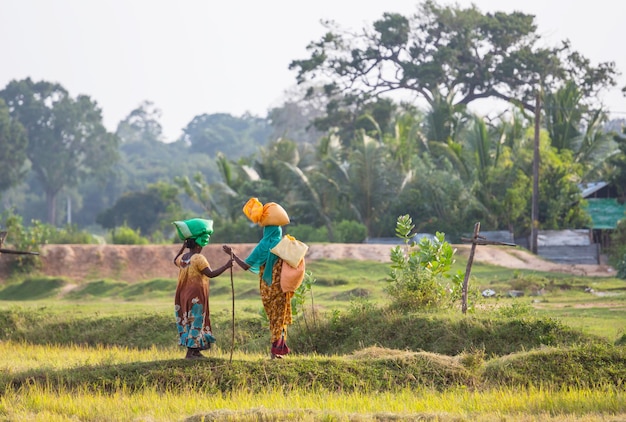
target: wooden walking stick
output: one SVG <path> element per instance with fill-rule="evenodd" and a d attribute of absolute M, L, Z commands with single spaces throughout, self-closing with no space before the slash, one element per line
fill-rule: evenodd
<path fill-rule="evenodd" d="M 232 304 L 232 334 L 231 343 L 230 356 L 229 363 L 232 363 L 233 352 L 234 348 L 235 336 L 235 299 L 234 290 L 233 271 L 233 267 L 231 264 L 230 271 L 231 290 Z M 231 248 L 230 257 L 232 263 L 233 259 L 233 253 Z"/>

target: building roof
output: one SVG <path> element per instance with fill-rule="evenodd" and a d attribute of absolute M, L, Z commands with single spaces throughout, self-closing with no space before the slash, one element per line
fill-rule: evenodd
<path fill-rule="evenodd" d="M 626 217 L 626 203 L 622 204 L 619 204 L 616 198 L 589 198 L 587 201 L 586 211 L 591 216 L 592 222 L 592 229 L 615 229 L 618 221 Z"/>
<path fill-rule="evenodd" d="M 586 198 L 596 192 L 608 185 L 608 183 L 606 182 L 594 182 L 596 183 L 592 183 L 580 184 L 579 186 L 583 198 Z"/>

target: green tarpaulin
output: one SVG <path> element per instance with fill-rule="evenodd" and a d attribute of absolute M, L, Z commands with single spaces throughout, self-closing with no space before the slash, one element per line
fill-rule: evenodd
<path fill-rule="evenodd" d="M 589 198 L 586 210 L 592 219 L 592 229 L 615 229 L 618 221 L 626 217 L 626 204 L 619 204 L 615 198 Z"/>

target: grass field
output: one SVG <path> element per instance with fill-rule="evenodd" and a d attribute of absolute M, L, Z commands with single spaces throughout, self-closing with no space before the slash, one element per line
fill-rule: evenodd
<path fill-rule="evenodd" d="M 475 293 L 490 287 L 498 297 L 475 300 L 472 313 L 463 316 L 458 309 L 432 313 L 399 314 L 389 311 L 385 290 L 388 265 L 361 261 L 315 261 L 307 265 L 315 280 L 312 290 L 289 334 L 295 352 L 281 361 L 267 358 L 268 333 L 258 293 L 258 280 L 253 274 L 235 273 L 235 344 L 231 342 L 232 319 L 230 278 L 228 273 L 212 281 L 210 302 L 217 343 L 206 361 L 184 361 L 184 352 L 177 347 L 172 304 L 176 280 L 158 279 L 132 284 L 111 280 L 94 280 L 69 290 L 69 280 L 42 277 L 14 278 L 0 287 L 0 420 L 79 421 L 176 421 L 180 420 L 337 421 L 423 420 L 428 421 L 626 421 L 626 282 L 617 279 L 573 277 L 474 265 L 470 284 Z M 510 289 L 524 292 L 523 297 L 508 297 Z"/>

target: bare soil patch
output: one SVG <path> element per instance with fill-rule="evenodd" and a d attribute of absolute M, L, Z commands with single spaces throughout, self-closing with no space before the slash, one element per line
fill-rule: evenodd
<path fill-rule="evenodd" d="M 42 266 L 41 271 L 44 275 L 65 277 L 74 281 L 79 282 L 102 278 L 112 278 L 130 282 L 158 278 L 177 278 L 177 269 L 172 262 L 181 245 L 46 245 L 42 248 L 41 257 Z M 477 246 L 473 261 L 514 269 L 526 269 L 549 272 L 556 272 L 582 276 L 606 277 L 615 275 L 615 271 L 608 265 L 569 265 L 553 263 L 536 256 L 525 250 L 510 247 L 492 246 Z M 322 259 L 339 260 L 343 259 L 366 260 L 378 262 L 390 262 L 390 251 L 395 245 L 383 244 L 311 244 L 306 257 L 307 261 Z M 222 250 L 221 245 L 206 245 L 203 251 L 212 267 L 219 267 L 229 258 Z M 0 253 L 0 277 L 6 279 L 10 262 L 16 256 Z M 467 262 L 471 245 L 457 245 L 457 262 Z M 233 246 L 237 254 L 242 257 L 247 256 L 256 244 L 237 244 Z M 235 271 L 241 270 L 235 265 Z"/>

